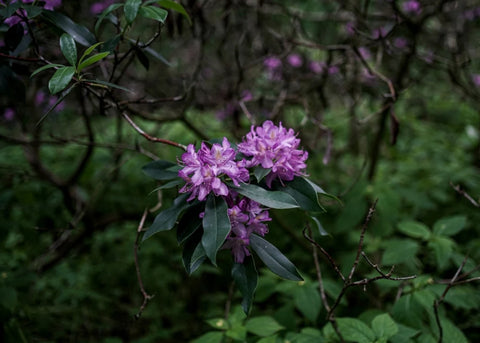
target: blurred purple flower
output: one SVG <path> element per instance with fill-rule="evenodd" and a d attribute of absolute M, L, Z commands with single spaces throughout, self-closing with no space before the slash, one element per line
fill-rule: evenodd
<path fill-rule="evenodd" d="M 366 60 L 371 58 L 371 54 L 369 49 L 365 47 L 359 47 L 358 50 L 362 58 Z"/>
<path fill-rule="evenodd" d="M 252 232 L 264 236 L 268 231 L 268 226 L 264 223 L 271 220 L 268 211 L 260 207 L 260 204 L 248 198 L 243 198 L 239 201 L 238 194 L 232 192 L 226 199 L 228 206 L 229 206 L 228 213 L 231 224 L 231 230 L 222 248 L 225 249 L 231 249 L 234 259 L 236 263 L 243 263 L 246 256 L 250 256 L 250 253 L 247 247 L 251 241 L 249 239 Z"/>
<path fill-rule="evenodd" d="M 385 27 L 380 27 L 378 28 L 377 28 L 372 31 L 372 35 L 373 39 L 379 39 L 387 37 L 388 31 Z"/>
<path fill-rule="evenodd" d="M 416 0 L 408 0 L 402 4 L 402 8 L 405 13 L 416 15 L 420 14 L 422 9 L 421 8 L 421 4 Z"/>
<path fill-rule="evenodd" d="M 253 95 L 251 91 L 249 90 L 243 90 L 241 96 L 241 101 L 246 102 L 253 100 Z"/>
<path fill-rule="evenodd" d="M 399 37 L 395 38 L 393 43 L 394 47 L 398 48 L 399 49 L 404 49 L 408 47 L 408 40 L 404 37 Z"/>
<path fill-rule="evenodd" d="M 355 23 L 353 22 L 347 22 L 345 25 L 345 30 L 348 35 L 354 35 L 355 33 Z"/>
<path fill-rule="evenodd" d="M 324 62 L 312 61 L 309 64 L 309 70 L 316 74 L 320 74 L 323 73 L 326 67 L 326 65 Z"/>
<path fill-rule="evenodd" d="M 62 5 L 62 0 L 44 0 L 45 2 L 44 9 L 49 10 L 53 10 L 58 7 Z"/>
<path fill-rule="evenodd" d="M 58 97 L 54 96 L 50 96 L 48 100 L 48 107 L 49 109 L 55 105 L 58 100 Z M 63 110 L 65 107 L 65 105 L 63 101 L 56 106 L 54 110 L 55 112 L 59 112 Z"/>
<path fill-rule="evenodd" d="M 291 54 L 287 57 L 287 61 L 292 67 L 297 68 L 302 66 L 303 65 L 303 61 L 301 56 L 297 54 Z"/>
<path fill-rule="evenodd" d="M 339 71 L 339 70 L 338 66 L 329 66 L 328 69 L 328 74 L 331 75 L 337 74 Z"/>
<path fill-rule="evenodd" d="M 103 0 L 105 1 L 101 1 L 93 3 L 90 8 L 90 12 L 95 15 L 99 14 L 104 11 L 104 10 L 115 2 L 115 0 Z"/>
<path fill-rule="evenodd" d="M 279 58 L 275 57 L 269 57 L 264 60 L 264 66 L 269 70 L 276 70 L 280 68 L 281 68 L 282 64 L 281 60 Z"/>
<path fill-rule="evenodd" d="M 250 131 L 238 146 L 238 150 L 248 157 L 253 159 L 245 161 L 245 166 L 248 168 L 260 165 L 263 168 L 272 170 L 266 177 L 266 182 L 269 188 L 273 180 L 277 178 L 281 180 L 290 181 L 296 176 L 306 175 L 303 171 L 306 167 L 305 161 L 308 157 L 308 153 L 302 150 L 297 149 L 300 143 L 300 139 L 297 139 L 293 129 L 286 130 L 280 122 L 278 127 L 274 125 L 272 121 L 265 121 L 262 126 L 256 127 L 252 126 Z"/>
<path fill-rule="evenodd" d="M 6 121 L 12 121 L 14 118 L 16 114 L 16 111 L 12 108 L 9 107 L 4 110 L 3 116 Z"/>
<path fill-rule="evenodd" d="M 37 107 L 41 105 L 45 102 L 46 98 L 46 93 L 41 90 L 39 90 L 35 95 L 34 103 Z"/>
<path fill-rule="evenodd" d="M 472 74 L 472 80 L 475 86 L 480 87 L 480 74 Z"/>
<path fill-rule="evenodd" d="M 249 178 L 249 172 L 237 162 L 234 161 L 236 153 L 227 138 L 223 138 L 222 145 L 215 143 L 210 149 L 203 141 L 198 152 L 196 152 L 193 144 L 188 145 L 187 152 L 182 155 L 182 161 L 184 168 L 179 171 L 179 176 L 187 182 L 178 192 L 183 193 L 192 192 L 187 201 L 197 198 L 201 201 L 205 200 L 208 194 L 212 192 L 217 196 L 227 196 L 229 192 L 228 188 L 219 177 L 226 175 L 230 178 L 234 184 L 238 186 L 240 181 L 247 181 Z"/>

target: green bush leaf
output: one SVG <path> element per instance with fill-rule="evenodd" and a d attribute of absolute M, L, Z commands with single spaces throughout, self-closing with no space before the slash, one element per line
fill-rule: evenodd
<path fill-rule="evenodd" d="M 176 164 L 169 161 L 158 160 L 149 163 L 142 167 L 142 171 L 148 176 L 153 178 L 157 180 L 170 180 L 174 179 L 178 177 L 178 172 L 181 168 Z"/>
<path fill-rule="evenodd" d="M 420 248 L 420 246 L 418 242 L 411 239 L 390 239 L 385 241 L 383 245 L 385 249 L 382 259 L 382 264 L 387 265 L 391 265 L 410 262 L 415 258 Z"/>
<path fill-rule="evenodd" d="M 205 204 L 201 203 L 192 207 L 187 210 L 180 220 L 177 226 L 177 241 L 180 245 L 202 226 L 202 220 L 199 215 L 204 209 L 204 205 Z"/>
<path fill-rule="evenodd" d="M 294 295 L 293 297 L 295 305 L 298 309 L 311 323 L 315 323 L 322 307 L 322 302 L 317 288 L 311 283 L 303 283 L 295 288 Z"/>
<path fill-rule="evenodd" d="M 399 231 L 411 237 L 416 238 L 420 238 L 424 240 L 428 240 L 430 238 L 431 234 L 431 233 L 428 227 L 422 223 L 414 221 L 402 221 L 398 226 Z"/>
<path fill-rule="evenodd" d="M 31 77 L 32 77 L 41 72 L 45 70 L 53 68 L 64 67 L 64 65 L 58 64 L 47 64 L 35 70 L 30 76 Z"/>
<path fill-rule="evenodd" d="M 174 202 L 172 206 L 161 212 L 155 218 L 153 223 L 150 227 L 145 233 L 143 237 L 142 241 L 144 241 L 153 235 L 159 232 L 164 231 L 171 230 L 174 226 L 179 215 L 186 209 L 195 203 L 189 203 L 185 200 L 188 198 L 188 194 L 182 194 L 174 200 Z"/>
<path fill-rule="evenodd" d="M 208 257 L 215 266 L 216 264 L 216 256 L 217 252 L 224 242 L 231 228 L 231 224 L 227 213 L 228 207 L 225 201 L 222 197 L 217 197 L 211 192 L 207 198 L 205 209 L 205 213 L 203 219 L 203 224 L 204 232 L 202 238 L 202 244 Z"/>
<path fill-rule="evenodd" d="M 271 172 L 271 168 L 267 169 L 263 168 L 260 166 L 256 166 L 253 171 L 253 172 L 258 184 L 266 175 L 267 175 Z"/>
<path fill-rule="evenodd" d="M 60 40 L 60 47 L 62 52 L 64 56 L 67 60 L 72 66 L 76 66 L 77 60 L 77 51 L 75 42 L 73 38 L 73 37 L 66 33 L 65 33 L 61 35 Z"/>
<path fill-rule="evenodd" d="M 299 207 L 295 200 L 287 193 L 279 191 L 268 191 L 261 187 L 255 185 L 242 183 L 239 187 L 229 184 L 230 187 L 240 194 L 245 196 L 265 206 L 276 209 L 284 209 L 297 208 Z"/>
<path fill-rule="evenodd" d="M 414 329 L 404 325 L 398 324 L 397 323 L 398 330 L 397 334 L 396 334 L 389 340 L 393 343 L 407 343 L 411 342 L 411 338 L 419 334 L 420 331 Z"/>
<path fill-rule="evenodd" d="M 125 17 L 127 21 L 128 24 L 130 24 L 134 21 L 137 16 L 142 0 L 128 0 L 125 2 L 124 9 Z"/>
<path fill-rule="evenodd" d="M 93 64 L 109 55 L 110 52 L 103 52 L 94 55 L 86 59 L 78 65 L 78 72 L 90 65 Z"/>
<path fill-rule="evenodd" d="M 75 73 L 75 67 L 70 66 L 66 67 L 62 67 L 57 70 L 49 81 L 48 86 L 51 94 L 55 94 L 65 89 L 68 85 L 72 79 Z"/>
<path fill-rule="evenodd" d="M 274 273 L 281 277 L 286 279 L 295 281 L 299 281 L 304 280 L 299 274 L 296 268 L 290 260 L 286 257 L 273 245 L 264 239 L 257 235 L 253 234 L 250 237 L 250 243 L 252 248 L 258 256 L 269 269 Z"/>
<path fill-rule="evenodd" d="M 192 22 L 190 17 L 187 13 L 183 6 L 179 3 L 171 0 L 157 0 L 153 2 L 155 2 L 159 5 L 163 7 L 163 8 L 170 9 L 179 13 L 183 15 L 188 21 L 191 26 Z"/>
<path fill-rule="evenodd" d="M 207 257 L 204 249 L 201 243 L 201 239 L 202 235 L 200 231 L 198 231 L 187 240 L 184 246 L 182 257 L 183 262 L 186 272 L 190 275 L 197 270 L 206 259 Z"/>
<path fill-rule="evenodd" d="M 353 341 L 359 343 L 373 343 L 375 340 L 375 333 L 364 323 L 358 319 L 352 318 L 337 318 L 338 328 L 342 335 L 345 340 L 349 341 Z"/>
<path fill-rule="evenodd" d="M 296 177 L 291 181 L 285 184 L 287 185 L 281 188 L 281 190 L 289 194 L 293 197 L 300 208 L 307 211 L 316 212 L 321 212 L 325 210 L 319 205 L 317 193 L 316 189 L 304 178 L 300 177 Z"/>
<path fill-rule="evenodd" d="M 232 270 L 232 277 L 237 287 L 241 293 L 243 298 L 242 301 L 242 307 L 245 313 L 248 314 L 250 310 L 253 300 L 255 291 L 257 286 L 258 278 L 257 272 L 255 267 L 254 260 L 251 256 L 247 256 L 244 261 L 244 263 L 234 263 Z"/>
<path fill-rule="evenodd" d="M 42 17 L 71 36 L 72 36 L 75 41 L 82 45 L 87 47 L 92 45 L 96 43 L 95 36 L 85 27 L 76 23 L 68 17 L 58 12 L 46 10 L 42 10 Z"/>
<path fill-rule="evenodd" d="M 389 314 L 385 313 L 377 316 L 373 319 L 371 325 L 374 332 L 377 338 L 383 338 L 388 339 L 397 334 L 399 329 L 395 321 L 391 318 Z"/>
<path fill-rule="evenodd" d="M 433 236 L 433 238 L 428 242 L 428 246 L 434 251 L 436 260 L 439 270 L 443 270 L 446 266 L 452 254 L 455 243 L 452 239 L 445 237 L 437 236 Z"/>
<path fill-rule="evenodd" d="M 272 335 L 281 330 L 285 328 L 279 324 L 275 319 L 269 316 L 261 316 L 259 317 L 255 317 L 250 319 L 246 321 L 245 326 L 248 332 L 250 332 L 258 336 L 264 337 Z"/>
<path fill-rule="evenodd" d="M 152 6 L 144 6 L 139 8 L 139 14 L 146 18 L 151 19 L 164 23 L 168 15 L 167 11 L 158 7 Z"/>
<path fill-rule="evenodd" d="M 199 337 L 191 342 L 192 343 L 221 343 L 223 340 L 224 334 L 225 333 L 216 331 L 214 332 L 208 332 Z"/>
<path fill-rule="evenodd" d="M 107 16 L 112 12 L 121 7 L 125 5 L 122 3 L 117 3 L 109 6 L 100 14 L 95 25 L 95 27 L 94 29 L 97 34 L 99 28 L 101 24 L 105 18 Z"/>
<path fill-rule="evenodd" d="M 437 221 L 433 226 L 433 232 L 437 235 L 452 236 L 463 230 L 466 224 L 467 220 L 466 216 L 454 216 L 443 218 Z"/>

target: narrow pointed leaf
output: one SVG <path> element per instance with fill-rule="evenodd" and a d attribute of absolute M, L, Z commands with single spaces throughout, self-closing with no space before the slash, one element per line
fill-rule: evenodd
<path fill-rule="evenodd" d="M 258 275 L 255 267 L 254 260 L 251 256 L 247 256 L 243 263 L 234 263 L 232 270 L 232 277 L 237 287 L 241 293 L 243 298 L 241 303 L 244 311 L 248 316 L 249 311 L 250 311 L 258 281 Z"/>
<path fill-rule="evenodd" d="M 87 48 L 82 55 L 78 63 L 80 65 L 87 56 L 93 52 L 95 48 L 96 48 L 104 42 L 98 42 L 93 45 Z"/>
<path fill-rule="evenodd" d="M 202 238 L 202 244 L 208 257 L 215 266 L 216 264 L 216 255 L 218 251 L 223 244 L 231 228 L 231 226 L 227 211 L 228 209 L 227 205 L 224 199 L 220 197 L 216 197 L 211 192 L 207 198 L 205 209 L 205 214 L 203 220 L 203 224 L 204 232 Z"/>
<path fill-rule="evenodd" d="M 151 19 L 164 23 L 168 15 L 167 11 L 158 7 L 152 6 L 144 6 L 139 8 L 139 14 L 146 18 Z"/>
<path fill-rule="evenodd" d="M 106 8 L 99 16 L 94 28 L 95 32 L 96 33 L 97 33 L 100 26 L 103 21 L 107 15 L 108 15 L 112 12 L 121 7 L 125 5 L 122 3 L 116 3 L 118 4 L 113 4 Z"/>
<path fill-rule="evenodd" d="M 258 235 L 252 234 L 250 237 L 250 244 L 252 248 L 258 256 L 271 271 L 281 277 L 290 280 L 299 281 L 303 280 L 293 263 L 286 257 L 273 245 Z"/>
<path fill-rule="evenodd" d="M 262 166 L 256 166 L 254 170 L 254 175 L 258 183 L 267 175 L 271 172 L 271 168 L 267 169 L 260 167 Z"/>
<path fill-rule="evenodd" d="M 127 21 L 128 24 L 130 24 L 134 21 L 137 16 L 142 0 L 128 0 L 125 2 L 124 9 L 125 17 Z"/>
<path fill-rule="evenodd" d="M 268 191 L 261 187 L 251 184 L 242 184 L 238 187 L 232 184 L 228 185 L 238 193 L 247 197 L 263 205 L 271 208 L 280 209 L 284 209 L 297 208 L 299 207 L 296 201 L 287 193 L 280 191 Z"/>
<path fill-rule="evenodd" d="M 80 44 L 87 47 L 92 45 L 96 43 L 95 36 L 85 27 L 76 23 L 68 17 L 60 13 L 55 11 L 43 10 L 42 15 L 43 18 L 51 23 L 55 26 L 61 29 L 73 37 L 74 40 Z"/>
<path fill-rule="evenodd" d="M 315 212 L 321 212 L 325 210 L 319 205 L 317 193 L 316 189 L 305 179 L 300 177 L 296 177 L 292 181 L 287 183 L 285 187 L 281 187 L 281 190 L 291 195 L 299 205 L 301 209 L 308 211 Z"/>
<path fill-rule="evenodd" d="M 71 86 L 64 91 L 58 99 L 53 106 L 51 106 L 48 110 L 40 119 L 37 123 L 36 126 L 39 126 L 43 121 L 65 98 L 68 94 L 72 91 L 76 84 L 72 84 L 72 86 Z"/>
<path fill-rule="evenodd" d="M 47 64 L 35 70 L 30 76 L 31 77 L 32 77 L 41 72 L 45 70 L 53 68 L 64 67 L 64 65 L 58 64 Z"/>
<path fill-rule="evenodd" d="M 48 86 L 51 94 L 55 94 L 65 89 L 68 85 L 72 79 L 75 73 L 75 67 L 70 66 L 66 67 L 62 67 L 57 70 L 49 81 Z"/>
<path fill-rule="evenodd" d="M 181 169 L 178 165 L 169 161 L 162 160 L 158 160 L 149 163 L 142 167 L 142 171 L 148 176 L 153 178 L 157 180 L 170 180 L 174 179 L 178 177 L 178 171 Z"/>
<path fill-rule="evenodd" d="M 168 9 L 170 9 L 179 13 L 185 17 L 188 21 L 191 26 L 192 22 L 190 17 L 183 6 L 179 3 L 171 0 L 156 0 L 154 1 L 148 1 L 148 3 L 156 3 L 162 7 Z"/>
<path fill-rule="evenodd" d="M 199 230 L 202 225 L 202 220 L 200 217 L 200 213 L 204 211 L 204 205 L 205 204 L 201 203 L 188 209 L 182 217 L 179 222 L 177 226 L 177 241 L 180 245 L 183 243 Z"/>
<path fill-rule="evenodd" d="M 91 84 L 92 86 L 96 86 L 104 88 L 114 88 L 122 90 L 128 92 L 132 93 L 132 90 L 106 81 L 100 80 L 95 80 L 83 79 L 84 82 L 87 82 Z"/>
<path fill-rule="evenodd" d="M 157 215 L 153 223 L 150 227 L 145 233 L 143 237 L 142 241 L 144 241 L 153 235 L 159 232 L 171 230 L 174 226 L 178 218 L 183 211 L 193 205 L 186 201 L 188 194 L 182 194 L 174 200 L 174 202 L 172 206 L 164 210 Z"/>
<path fill-rule="evenodd" d="M 60 40 L 60 47 L 62 52 L 64 56 L 67 60 L 72 66 L 76 66 L 77 60 L 77 51 L 75 43 L 73 37 L 66 33 L 65 33 L 61 35 Z"/>
<path fill-rule="evenodd" d="M 79 72 L 83 69 L 93 64 L 109 55 L 109 52 L 103 52 L 94 55 L 88 58 L 84 61 L 78 66 L 78 72 Z"/>
<path fill-rule="evenodd" d="M 323 227 L 323 226 L 319 220 L 319 219 L 313 216 L 311 216 L 312 220 L 314 221 L 317 226 L 320 236 L 328 236 L 329 234 Z"/>
<path fill-rule="evenodd" d="M 201 266 L 201 265 L 207 258 L 205 251 L 201 243 L 202 231 L 198 231 L 186 241 L 184 247 L 182 257 L 183 262 L 186 272 L 190 275 Z"/>

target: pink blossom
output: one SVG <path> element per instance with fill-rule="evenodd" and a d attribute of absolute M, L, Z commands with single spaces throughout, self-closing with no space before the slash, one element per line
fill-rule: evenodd
<path fill-rule="evenodd" d="M 325 71 L 326 65 L 324 62 L 312 61 L 309 64 L 309 68 L 313 73 L 318 74 L 320 74 Z"/>
<path fill-rule="evenodd" d="M 408 0 L 402 4 L 403 11 L 406 13 L 416 15 L 420 14 L 422 9 L 421 8 L 421 4 L 416 0 Z"/>
<path fill-rule="evenodd" d="M 3 116 L 6 121 L 12 121 L 14 118 L 16 114 L 16 112 L 13 108 L 9 107 L 4 110 Z"/>
<path fill-rule="evenodd" d="M 480 87 L 480 74 L 472 74 L 472 80 L 475 86 Z"/>
<path fill-rule="evenodd" d="M 297 68 L 302 66 L 303 65 L 303 61 L 301 56 L 297 54 L 291 54 L 287 57 L 287 61 L 292 67 Z"/>

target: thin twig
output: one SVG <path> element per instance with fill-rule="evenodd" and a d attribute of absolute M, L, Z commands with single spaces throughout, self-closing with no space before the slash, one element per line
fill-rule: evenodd
<path fill-rule="evenodd" d="M 479 202 L 474 200 L 467 192 L 461 189 L 459 185 L 452 185 L 454 184 L 450 182 L 451 187 L 458 193 L 467 199 L 470 203 L 476 207 L 480 207 L 480 203 Z"/>

